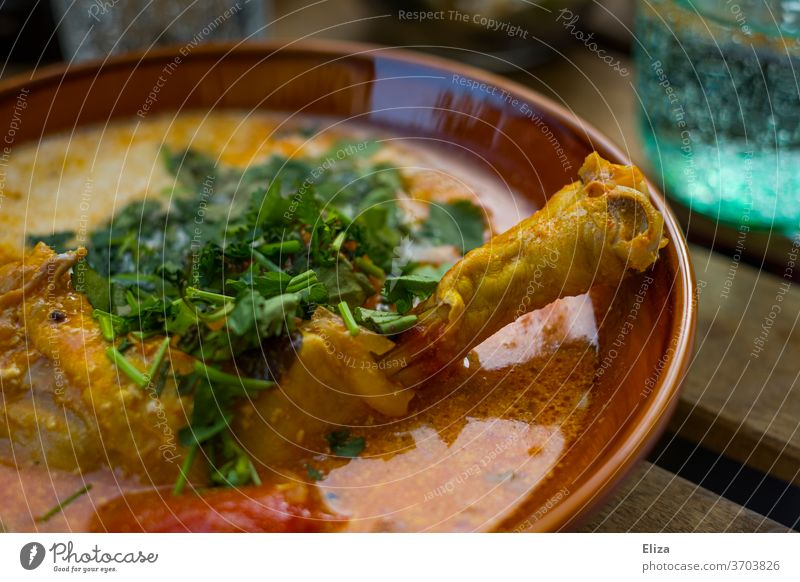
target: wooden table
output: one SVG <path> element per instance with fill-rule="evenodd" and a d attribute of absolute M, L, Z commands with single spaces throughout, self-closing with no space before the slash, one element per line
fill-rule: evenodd
<path fill-rule="evenodd" d="M 696 351 L 669 431 L 744 465 L 796 486 L 800 484 L 800 337 L 800 287 L 790 279 L 800 272 L 785 273 L 793 242 L 769 232 L 749 236 L 740 262 L 722 252 L 731 248 L 735 233 L 676 208 L 692 242 L 691 252 L 700 289 Z M 636 468 L 609 502 L 580 528 L 585 531 L 780 531 L 788 528 L 656 465 L 645 461 Z M 618 75 L 583 47 L 576 47 L 558 62 L 532 72 L 514 75 L 514 79 L 540 90 L 598 127 L 620 145 L 637 164 L 648 167 L 636 135 L 633 78 Z M 764 324 L 769 328 L 762 351 L 754 355 L 754 341 L 762 337 Z M 778 303 L 781 313 L 772 321 L 771 314 Z M 759 270 L 746 262 L 766 267 Z"/>

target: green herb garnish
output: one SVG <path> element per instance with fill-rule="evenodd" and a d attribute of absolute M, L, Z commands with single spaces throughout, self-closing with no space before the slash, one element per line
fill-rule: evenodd
<path fill-rule="evenodd" d="M 359 332 L 359 327 L 347 303 L 343 301 L 336 306 L 351 336 L 356 336 Z"/>
<path fill-rule="evenodd" d="M 326 437 L 331 453 L 338 456 L 353 458 L 359 456 L 365 447 L 365 441 L 364 437 L 353 437 L 347 429 L 330 432 Z"/>
<path fill-rule="evenodd" d="M 355 311 L 356 318 L 362 325 L 379 333 L 386 335 L 391 335 L 403 332 L 412 327 L 417 322 L 417 315 L 405 315 L 395 312 L 374 310 L 358 307 Z"/>
<path fill-rule="evenodd" d="M 107 354 L 119 371 L 140 387 L 161 394 L 173 377 L 178 394 L 193 399 L 191 422 L 178 433 L 186 453 L 174 491 L 178 495 L 185 489 L 187 475 L 201 449 L 209 467 L 211 485 L 236 486 L 260 482 L 250 457 L 238 446 L 230 428 L 239 401 L 273 387 L 277 377 L 244 377 L 235 361 L 240 355 L 298 339 L 298 324 L 311 318 L 318 305 L 339 313 L 348 331 L 355 336 L 362 327 L 391 336 L 414 326 L 417 317 L 406 312 L 434 291 L 442 273 L 427 265 L 404 264 L 397 251 L 406 242 L 422 246 L 453 245 L 464 251 L 483 243 L 485 224 L 482 210 L 467 201 L 434 206 L 422 226 L 408 222 L 396 201 L 403 184 L 397 169 L 370 160 L 379 143 L 339 143 L 334 150 L 318 159 L 299 160 L 276 157 L 243 170 L 228 167 L 194 151 L 163 151 L 162 159 L 176 180 L 167 200 L 149 200 L 130 203 L 105 226 L 90 233 L 87 256 L 74 267 L 72 278 L 74 288 L 87 296 L 103 337 L 109 342 Z M 364 439 L 343 430 L 327 435 L 332 454 L 354 458 L 364 449 Z M 142 371 L 124 354 L 133 341 L 160 341 L 151 360 Z M 194 357 L 194 372 L 183 376 L 169 375 L 171 349 Z M 66 232 L 38 238 L 58 248 L 75 240 L 74 233 Z M 369 298 L 379 309 L 361 307 Z"/>
<path fill-rule="evenodd" d="M 413 274 L 401 276 L 386 278 L 383 293 L 388 303 L 393 303 L 399 312 L 404 313 L 408 311 L 413 307 L 415 299 L 423 300 L 430 296 L 438 285 L 439 279 L 430 276 Z"/>
<path fill-rule="evenodd" d="M 440 244 L 457 246 L 463 254 L 483 244 L 486 225 L 482 209 L 467 200 L 459 200 L 443 204 L 432 204 L 429 211 L 429 215 L 422 229 L 424 234 L 427 238 Z"/>
<path fill-rule="evenodd" d="M 41 523 L 47 521 L 57 514 L 63 511 L 70 504 L 83 495 L 89 492 L 92 488 L 92 484 L 87 484 L 61 501 L 55 506 L 42 515 L 36 518 L 35 521 Z"/>
<path fill-rule="evenodd" d="M 310 464 L 306 463 L 305 466 L 308 476 L 311 480 L 316 481 L 323 480 L 324 476 L 322 472 Z"/>

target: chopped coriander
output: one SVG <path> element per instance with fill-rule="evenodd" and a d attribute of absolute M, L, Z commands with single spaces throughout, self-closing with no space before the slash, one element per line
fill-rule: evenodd
<path fill-rule="evenodd" d="M 282 272 L 281 267 L 276 264 L 269 259 L 263 254 L 257 250 L 253 249 L 252 254 L 255 261 L 260 265 L 266 268 L 270 271 L 277 272 Z"/>
<path fill-rule="evenodd" d="M 57 514 L 62 512 L 66 507 L 83 495 L 89 492 L 93 488 L 92 484 L 87 484 L 67 497 L 41 516 L 35 518 L 35 521 L 41 523 L 47 521 Z"/>
<path fill-rule="evenodd" d="M 202 444 L 227 429 L 231 420 L 232 416 L 228 414 L 217 419 L 213 424 L 196 428 L 191 427 L 187 427 L 180 432 L 179 439 L 182 445 L 189 447 Z"/>
<path fill-rule="evenodd" d="M 148 378 L 151 380 L 155 378 L 162 367 L 167 350 L 169 347 L 170 339 L 169 337 L 165 337 L 159 346 L 148 370 Z"/>
<path fill-rule="evenodd" d="M 186 456 L 182 464 L 181 464 L 179 476 L 173 488 L 173 495 L 180 495 L 182 493 L 187 481 L 187 477 L 196 456 L 199 446 L 195 443 L 190 446 Z"/>
<path fill-rule="evenodd" d="M 306 462 L 305 467 L 309 478 L 314 481 L 318 481 L 323 480 L 324 476 L 320 470 L 316 468 L 312 465 Z"/>
<path fill-rule="evenodd" d="M 224 305 L 235 300 L 235 298 L 223 295 L 223 294 L 207 291 L 193 287 L 186 287 L 185 294 L 186 298 L 204 301 L 213 305 Z"/>
<path fill-rule="evenodd" d="M 292 278 L 289 282 L 286 288 L 286 293 L 296 293 L 314 285 L 319 282 L 315 272 L 312 270 L 308 270 Z"/>
<path fill-rule="evenodd" d="M 132 331 L 129 335 L 138 341 L 142 342 L 151 337 L 158 335 L 157 331 L 142 332 L 142 331 L 136 330 L 137 331 Z M 124 351 L 121 348 L 120 351 Z"/>
<path fill-rule="evenodd" d="M 369 279 L 365 274 L 354 271 L 349 263 L 341 260 L 340 267 L 319 267 L 315 270 L 319 280 L 326 288 L 329 296 L 328 301 L 334 305 L 344 301 L 353 306 L 360 305 L 371 295 L 375 294 L 375 289 Z"/>
<path fill-rule="evenodd" d="M 417 316 L 412 314 L 405 315 L 395 312 L 391 312 L 374 310 L 358 307 L 355 311 L 355 317 L 361 324 L 379 333 L 386 335 L 391 335 L 400 333 L 414 326 L 417 321 Z"/>
<path fill-rule="evenodd" d="M 266 256 L 291 254 L 299 252 L 302 248 L 302 243 L 298 240 L 288 240 L 280 242 L 265 244 L 258 247 L 259 252 Z"/>
<path fill-rule="evenodd" d="M 359 334 L 359 328 L 347 303 L 343 301 L 338 304 L 337 308 L 351 336 L 355 336 Z"/>
<path fill-rule="evenodd" d="M 86 259 L 82 259 L 73 267 L 72 277 L 72 281 L 76 291 L 86 294 L 90 303 L 94 308 L 102 311 L 109 312 L 111 308 L 112 298 L 110 290 L 111 283 L 90 266 Z"/>
<path fill-rule="evenodd" d="M 122 372 L 132 381 L 139 386 L 143 388 L 147 387 L 150 381 L 149 377 L 140 371 L 115 347 L 112 346 L 106 349 L 106 354 L 117 367 Z"/>
<path fill-rule="evenodd" d="M 64 252 L 73 247 L 67 244 L 74 241 L 75 237 L 75 233 L 72 231 L 63 231 L 61 232 L 56 232 L 49 235 L 28 235 L 27 242 L 32 247 L 41 241 L 58 253 Z"/>
<path fill-rule="evenodd" d="M 383 334 L 398 334 L 417 323 L 409 309 L 432 294 L 441 275 L 433 265 L 406 263 L 397 251 L 402 245 L 453 245 L 465 251 L 480 244 L 486 227 L 481 208 L 464 201 L 432 206 L 428 219 L 420 226 L 407 221 L 396 199 L 404 184 L 398 170 L 370 158 L 380 144 L 346 144 L 348 155 L 329 164 L 327 156 L 308 160 L 274 157 L 244 169 L 229 167 L 192 150 L 174 152 L 163 148 L 162 159 L 176 181 L 168 204 L 163 200 L 136 201 L 124 207 L 108 224 L 89 233 L 88 254 L 72 270 L 73 287 L 87 296 L 103 336 L 109 343 L 107 355 L 122 373 L 143 388 L 153 386 L 159 396 L 166 385 L 170 364 L 166 351 L 173 349 L 195 359 L 194 372 L 175 377 L 177 394 L 192 399 L 192 420 L 178 434 L 187 454 L 174 490 L 177 495 L 184 489 L 188 472 L 200 447 L 208 461 L 208 483 L 227 486 L 261 482 L 250 457 L 236 442 L 230 427 L 237 410 L 236 400 L 273 386 L 278 376 L 238 365 L 243 354 L 263 353 L 266 345 L 293 345 L 302 321 L 311 319 L 318 306 L 338 310 L 351 334 L 359 333 L 359 325 Z M 122 354 L 133 340 L 143 341 L 153 337 L 163 338 L 144 372 Z M 328 440 L 335 455 L 356 456 L 364 447 L 364 439 L 337 431 Z M 53 245 L 69 244 L 74 233 L 60 233 L 46 240 Z M 372 297 L 384 311 L 361 307 Z M 213 197 L 207 194 L 208 183 L 213 184 Z"/>
<path fill-rule="evenodd" d="M 344 241 L 347 232 L 343 230 L 335 237 L 333 241 L 331 246 L 334 251 L 338 253 L 339 252 Z"/>
<path fill-rule="evenodd" d="M 334 431 L 325 436 L 332 453 L 337 456 L 353 458 L 359 456 L 365 447 L 365 441 L 364 437 L 352 437 L 349 430 L 345 429 Z"/>
<path fill-rule="evenodd" d="M 421 230 L 426 238 L 439 244 L 456 246 L 463 254 L 483 244 L 486 225 L 483 210 L 467 200 L 457 200 L 443 204 L 432 204 L 429 211 L 429 215 Z"/>
<path fill-rule="evenodd" d="M 383 291 L 384 296 L 388 302 L 396 305 L 397 311 L 404 313 L 410 310 L 414 305 L 415 299 L 423 300 L 428 298 L 435 290 L 440 280 L 430 276 L 410 274 L 402 276 L 386 278 Z"/>
<path fill-rule="evenodd" d="M 253 378 L 244 378 L 233 374 L 229 374 L 207 365 L 198 359 L 194 364 L 194 368 L 197 373 L 204 375 L 207 380 L 211 383 L 226 386 L 240 387 L 246 391 L 256 390 L 255 391 L 268 389 L 274 387 L 275 383 L 271 381 Z"/>
<path fill-rule="evenodd" d="M 99 309 L 93 309 L 93 316 L 97 321 L 104 339 L 108 341 L 113 341 L 118 334 L 123 334 L 127 326 L 124 318 L 106 312 Z"/>
<path fill-rule="evenodd" d="M 156 370 L 151 378 L 151 382 L 154 386 L 153 388 L 156 396 L 160 397 L 165 387 L 168 376 L 167 372 L 170 367 L 170 362 L 165 359 L 160 367 Z"/>
<path fill-rule="evenodd" d="M 268 337 L 281 335 L 284 330 L 292 330 L 294 326 L 294 317 L 302 299 L 297 293 L 287 293 L 266 299 L 259 293 L 252 291 L 247 291 L 238 300 L 235 307 L 228 317 L 227 322 L 228 329 L 238 336 L 243 336 L 252 332 L 257 332 L 262 340 Z"/>
<path fill-rule="evenodd" d="M 126 337 L 117 345 L 117 350 L 122 354 L 123 354 L 134 345 L 133 342 Z"/>
<path fill-rule="evenodd" d="M 364 256 L 365 257 L 358 257 L 354 260 L 354 264 L 361 270 L 365 273 L 374 277 L 381 278 L 381 279 L 385 277 L 385 272 L 379 267 L 372 262 L 368 257 Z"/>
<path fill-rule="evenodd" d="M 261 480 L 250 458 L 237 444 L 229 432 L 222 432 L 220 441 L 216 446 L 218 454 L 222 461 L 213 466 L 211 476 L 212 482 L 222 486 L 236 487 L 248 484 L 261 485 Z"/>
<path fill-rule="evenodd" d="M 226 318 L 236 307 L 235 301 L 229 301 L 224 304 L 218 309 L 207 314 L 202 315 L 202 319 L 203 319 L 207 322 L 212 322 L 220 320 Z"/>

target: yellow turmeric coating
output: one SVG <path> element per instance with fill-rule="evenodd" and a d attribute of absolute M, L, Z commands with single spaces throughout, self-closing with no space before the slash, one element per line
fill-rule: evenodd
<path fill-rule="evenodd" d="M 404 334 L 386 357 L 410 362 L 395 375 L 404 385 L 412 386 L 440 368 L 463 357 L 469 350 L 525 313 L 543 307 L 558 298 L 583 294 L 596 284 L 615 285 L 630 271 L 643 271 L 655 262 L 659 251 L 667 242 L 663 235 L 663 218 L 651 203 L 643 176 L 637 168 L 612 164 L 594 153 L 587 157 L 579 172 L 580 180 L 564 187 L 538 212 L 469 253 L 445 274 L 433 295 L 414 309 L 420 324 Z"/>
<path fill-rule="evenodd" d="M 84 249 L 60 254 L 41 243 L 21 260 L 8 263 L 0 269 L 0 417 L 0 458 L 23 464 L 32 462 L 53 469 L 87 472 L 108 465 L 159 483 L 171 482 L 177 476 L 181 449 L 177 441 L 177 431 L 186 424 L 186 400 L 177 396 L 174 383 L 170 380 L 160 396 L 148 389 L 135 385 L 110 362 L 106 354 L 109 344 L 102 336 L 86 298 L 71 287 L 69 270 L 85 253 Z M 160 340 L 156 340 L 132 346 L 127 355 L 138 369 L 145 369 Z M 173 366 L 181 370 L 183 355 L 173 352 Z"/>

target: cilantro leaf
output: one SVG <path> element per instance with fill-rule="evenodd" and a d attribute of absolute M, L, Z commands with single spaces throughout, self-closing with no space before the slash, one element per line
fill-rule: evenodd
<path fill-rule="evenodd" d="M 228 317 L 227 322 L 228 329 L 238 335 L 242 336 L 252 331 L 257 331 L 261 338 L 280 335 L 284 329 L 291 331 L 294 327 L 294 318 L 300 303 L 300 296 L 295 293 L 287 293 L 266 299 L 257 292 L 247 291 L 236 303 L 235 307 Z"/>
<path fill-rule="evenodd" d="M 412 327 L 416 322 L 418 318 L 414 315 L 405 315 L 396 312 L 382 311 L 359 307 L 355 309 L 355 316 L 358 323 L 376 332 L 386 335 L 391 335 L 403 332 Z"/>
<path fill-rule="evenodd" d="M 309 478 L 314 481 L 318 481 L 323 480 L 324 476 L 322 472 L 311 464 L 306 463 L 305 466 Z"/>
<path fill-rule="evenodd" d="M 27 244 L 34 247 L 38 242 L 43 242 L 57 253 L 64 252 L 72 246 L 67 244 L 73 242 L 75 238 L 75 233 L 72 231 L 62 231 L 60 232 L 55 232 L 49 235 L 42 235 L 32 234 L 27 236 Z"/>
<path fill-rule="evenodd" d="M 176 179 L 170 201 L 153 199 L 130 203 L 105 226 L 91 233 L 87 258 L 76 266 L 72 276 L 78 290 L 87 293 L 117 366 L 128 364 L 122 348 L 155 336 L 195 359 L 195 373 L 177 378 L 177 391 L 193 400 L 190 424 L 178 436 L 187 453 L 174 491 L 182 492 L 188 471 L 199 449 L 208 460 L 209 484 L 230 486 L 259 482 L 259 477 L 247 453 L 237 444 L 230 430 L 238 399 L 273 385 L 299 348 L 296 319 L 310 319 L 318 305 L 335 306 L 345 315 L 352 333 L 359 333 L 358 324 L 387 335 L 401 332 L 416 324 L 416 316 L 406 313 L 416 301 L 430 296 L 440 278 L 432 265 L 404 264 L 398 269 L 397 247 L 404 241 L 455 245 L 464 251 L 482 243 L 485 227 L 481 210 L 470 203 L 455 202 L 434 208 L 421 228 L 409 224 L 396 201 L 403 184 L 397 169 L 371 160 L 379 143 L 341 143 L 317 159 L 288 159 L 277 156 L 243 170 L 228 166 L 195 151 L 163 152 L 164 162 Z M 326 436 L 333 455 L 356 457 L 364 450 L 366 440 L 341 429 Z M 361 307 L 381 289 L 397 311 L 380 311 Z M 169 364 L 165 360 L 148 372 L 147 379 L 163 389 Z M 66 233 L 48 238 L 53 245 L 70 243 Z M 275 356 L 263 367 L 264 348 Z M 226 373 L 232 368 L 244 372 L 243 376 Z M 403 275 L 385 279 L 390 271 Z M 321 475 L 309 469 L 311 479 Z"/>
<path fill-rule="evenodd" d="M 365 441 L 364 437 L 351 437 L 349 429 L 334 431 L 330 433 L 325 437 L 331 451 L 334 455 L 352 458 L 359 456 L 365 447 Z"/>
<path fill-rule="evenodd" d="M 315 269 L 318 280 L 326 287 L 329 296 L 328 301 L 332 304 L 337 304 L 344 301 L 351 306 L 361 305 L 369 296 L 375 294 L 375 290 L 367 276 L 362 273 L 355 272 L 347 261 L 341 261 L 338 266 L 326 267 L 319 267 Z"/>
<path fill-rule="evenodd" d="M 112 304 L 110 282 L 91 267 L 85 259 L 81 259 L 73 268 L 71 278 L 73 286 L 75 290 L 86 295 L 93 308 L 99 310 L 110 313 Z"/>
<path fill-rule="evenodd" d="M 418 299 L 422 300 L 426 299 L 435 291 L 440 279 L 427 275 L 415 274 L 387 278 L 383 290 L 383 294 L 387 301 L 396 305 L 397 312 L 406 313 L 414 306 L 414 300 Z"/>
<path fill-rule="evenodd" d="M 457 200 L 443 204 L 432 204 L 429 211 L 429 215 L 421 229 L 422 236 L 437 244 L 457 246 L 463 254 L 483 244 L 486 225 L 482 209 L 467 200 Z"/>

